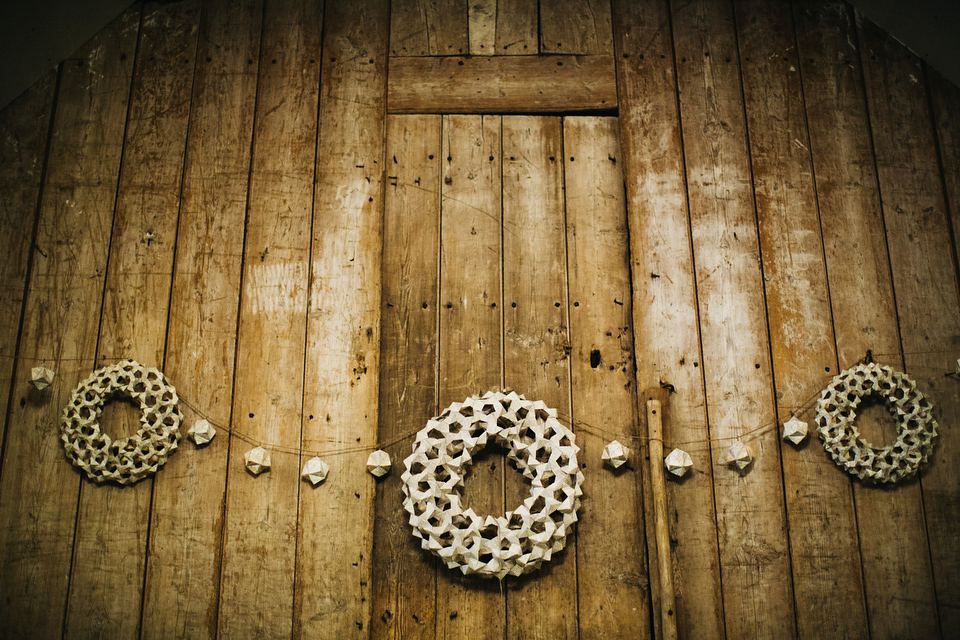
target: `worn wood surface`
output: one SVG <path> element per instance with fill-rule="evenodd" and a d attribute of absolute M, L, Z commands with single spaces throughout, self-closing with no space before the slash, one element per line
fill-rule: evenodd
<path fill-rule="evenodd" d="M 0 403 L 4 407 L 0 492 L 0 633 L 5 637 L 633 637 L 660 636 L 657 564 L 646 553 L 652 518 L 644 408 L 649 397 L 664 397 L 664 450 L 687 449 L 696 465 L 686 479 L 665 482 L 679 637 L 951 637 L 960 623 L 955 430 L 960 401 L 954 370 L 960 338 L 957 269 L 957 91 L 842 2 L 709 0 L 691 3 L 504 0 L 313 2 L 191 0 L 137 5 L 0 115 L 0 237 L 9 258 L 0 270 Z M 585 480 L 580 522 L 564 550 L 535 574 L 501 583 L 460 576 L 419 548 L 400 509 L 402 460 L 422 423 L 453 401 L 503 385 L 549 403 L 576 432 Z M 94 366 L 127 356 L 161 367 L 180 392 L 185 431 L 200 416 L 215 422 L 218 438 L 200 449 L 187 440 L 156 477 L 129 488 L 93 486 L 64 461 L 57 425 L 66 396 Z M 886 488 L 866 487 L 835 467 L 814 437 L 799 447 L 779 441 L 780 424 L 794 411 L 807 420 L 815 392 L 867 352 L 915 377 L 933 404 L 942 435 L 920 478 Z M 527 495 L 528 486 L 495 447 L 474 461 L 464 498 L 480 511 L 499 513 Z M 897 430 L 879 406 L 866 406 L 856 424 L 876 445 L 891 442 Z M 273 448 L 273 471 L 254 479 L 243 468 L 242 454 L 256 443 Z M 733 438 L 746 438 L 757 459 L 744 475 L 721 463 Z M 599 460 L 602 447 L 615 437 L 633 450 L 628 468 L 612 473 Z M 393 454 L 392 474 L 378 481 L 365 471 L 366 456 L 379 445 Z M 132 428 L 133 408 L 111 402 L 102 419 L 111 434 Z M 298 471 L 316 453 L 332 467 L 325 483 L 313 489 Z M 57 371 L 53 388 L 38 394 L 26 382 L 36 363 Z"/>

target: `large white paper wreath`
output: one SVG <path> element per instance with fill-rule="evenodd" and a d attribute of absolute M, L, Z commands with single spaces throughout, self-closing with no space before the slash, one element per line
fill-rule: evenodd
<path fill-rule="evenodd" d="M 530 401 L 515 393 L 489 392 L 451 405 L 440 416 L 430 420 L 418 434 L 402 475 L 405 508 L 415 537 L 420 538 L 422 547 L 440 557 L 449 568 L 458 568 L 462 573 L 501 578 L 532 572 L 562 549 L 577 520 L 583 476 L 578 466 L 573 433 L 556 419 L 556 412 L 541 401 Z M 461 500 L 464 474 L 474 455 L 489 443 L 494 441 L 506 448 L 508 457 L 531 483 L 531 494 L 516 508 L 499 517 L 478 515 L 470 508 L 462 509 Z"/>
<path fill-rule="evenodd" d="M 931 413 L 931 405 L 916 387 L 916 383 L 905 375 L 886 366 L 870 363 L 857 365 L 836 375 L 818 400 L 816 423 L 825 448 L 839 466 L 862 480 L 877 483 L 892 483 L 914 475 L 930 455 L 937 432 L 937 424 Z M 855 424 L 856 410 L 863 398 L 874 393 L 884 399 L 898 426 L 898 438 L 893 445 L 880 449 L 873 447 L 863 439 Z"/>
<path fill-rule="evenodd" d="M 91 479 L 99 483 L 109 480 L 122 484 L 132 484 L 154 473 L 177 448 L 180 438 L 179 427 L 181 420 L 176 391 L 158 370 L 145 367 L 131 359 L 98 370 L 76 388 L 64 410 L 61 425 L 61 438 L 68 458 Z M 115 440 L 101 430 L 100 420 L 104 404 L 114 395 L 125 395 L 136 401 L 141 409 L 140 428 L 136 434 L 128 438 Z"/>

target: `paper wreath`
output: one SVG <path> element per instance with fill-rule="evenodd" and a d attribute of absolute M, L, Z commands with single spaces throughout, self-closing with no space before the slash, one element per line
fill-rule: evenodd
<path fill-rule="evenodd" d="M 99 483 L 109 480 L 125 485 L 134 483 L 156 472 L 177 448 L 180 438 L 179 427 L 181 420 L 176 391 L 158 370 L 145 367 L 132 359 L 97 370 L 76 388 L 64 410 L 61 425 L 61 437 L 67 457 L 91 479 Z M 99 423 L 104 405 L 113 395 L 126 395 L 139 403 L 141 414 L 139 431 L 129 438 L 114 440 L 102 431 Z"/>
<path fill-rule="evenodd" d="M 517 576 L 534 571 L 563 548 L 577 518 L 583 477 L 577 462 L 574 434 L 557 420 L 555 411 L 540 401 L 530 401 L 515 393 L 490 392 L 451 405 L 439 416 L 430 420 L 418 434 L 402 475 L 405 508 L 415 537 L 421 539 L 421 547 L 440 557 L 449 568 L 459 569 L 462 573 L 493 577 Z M 471 508 L 463 509 L 461 502 L 464 474 L 474 455 L 484 448 L 492 440 L 507 449 L 507 456 L 531 483 L 530 495 L 516 508 L 498 517 L 477 515 Z"/>
<path fill-rule="evenodd" d="M 931 454 L 938 427 L 931 413 L 931 405 L 916 387 L 916 383 L 905 375 L 886 366 L 871 363 L 857 365 L 838 374 L 818 399 L 816 423 L 825 448 L 839 466 L 862 480 L 875 483 L 892 483 L 914 475 Z M 873 447 L 863 439 L 855 424 L 856 410 L 863 398 L 875 393 L 884 399 L 898 426 L 898 438 L 893 445 L 880 449 Z"/>

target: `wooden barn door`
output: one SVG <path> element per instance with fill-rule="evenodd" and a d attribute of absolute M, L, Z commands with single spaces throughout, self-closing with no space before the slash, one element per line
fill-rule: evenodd
<path fill-rule="evenodd" d="M 595 637 L 614 628 L 625 637 L 646 637 L 649 632 L 645 545 L 637 469 L 612 474 L 594 468 L 604 443 L 615 438 L 629 443 L 637 424 L 627 223 L 616 117 L 389 115 L 383 261 L 383 315 L 380 441 L 393 442 L 390 452 L 398 462 L 409 453 L 413 433 L 452 402 L 504 386 L 556 408 L 563 423 L 574 425 L 581 463 L 590 478 L 577 529 L 564 551 L 537 572 L 514 582 L 466 578 L 440 564 L 413 539 L 401 504 L 400 473 L 390 474 L 378 489 L 374 568 L 374 635 L 401 637 L 473 637 L 578 637 Z M 530 489 L 517 471 L 503 464 L 504 457 L 492 451 L 474 462 L 464 491 L 465 502 L 479 513 L 498 515 L 520 503 Z"/>

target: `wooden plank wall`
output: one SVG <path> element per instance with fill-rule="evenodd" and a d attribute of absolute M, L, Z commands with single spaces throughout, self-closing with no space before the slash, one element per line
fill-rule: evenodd
<path fill-rule="evenodd" d="M 666 486 L 679 637 L 952 638 L 960 631 L 960 433 L 960 333 L 960 91 L 845 3 L 830 0 L 492 0 L 394 1 L 185 0 L 137 3 L 0 114 L 0 446 L 0 637 L 660 638 L 657 564 L 647 550 L 652 535 L 643 402 L 665 398 L 665 447 L 689 451 L 694 472 Z M 426 419 L 467 396 L 503 386 L 547 402 L 576 433 L 585 481 L 580 521 L 566 548 L 535 574 L 500 582 L 458 575 L 418 547 L 401 506 L 401 462 Z M 72 388 L 97 366 L 128 357 L 162 369 L 179 391 L 186 427 L 205 416 L 220 434 L 200 449 L 186 440 L 158 474 L 131 487 L 94 486 L 64 460 L 57 424 Z M 779 425 L 793 414 L 812 423 L 814 398 L 832 377 L 868 352 L 917 379 L 941 424 L 935 452 L 919 477 L 888 488 L 865 487 L 834 466 L 815 438 L 797 447 L 779 439 Z M 473 462 L 463 498 L 480 513 L 503 513 L 529 489 L 494 447 Z M 876 406 L 863 409 L 857 427 L 878 446 L 896 438 L 895 424 Z M 137 410 L 111 402 L 102 421 L 112 435 L 134 432 Z M 614 437 L 634 449 L 629 464 L 615 474 L 601 465 L 600 451 Z M 243 454 L 258 443 L 271 450 L 272 470 L 255 478 L 244 469 Z M 316 454 L 332 467 L 327 482 L 315 488 L 299 479 L 300 467 Z M 380 481 L 365 472 L 366 455 L 379 446 L 393 455 L 394 470 Z M 724 464 L 735 439 L 748 443 L 756 458 L 744 474 Z M 54 385 L 40 393 L 29 384 L 30 368 L 55 369 Z"/>

